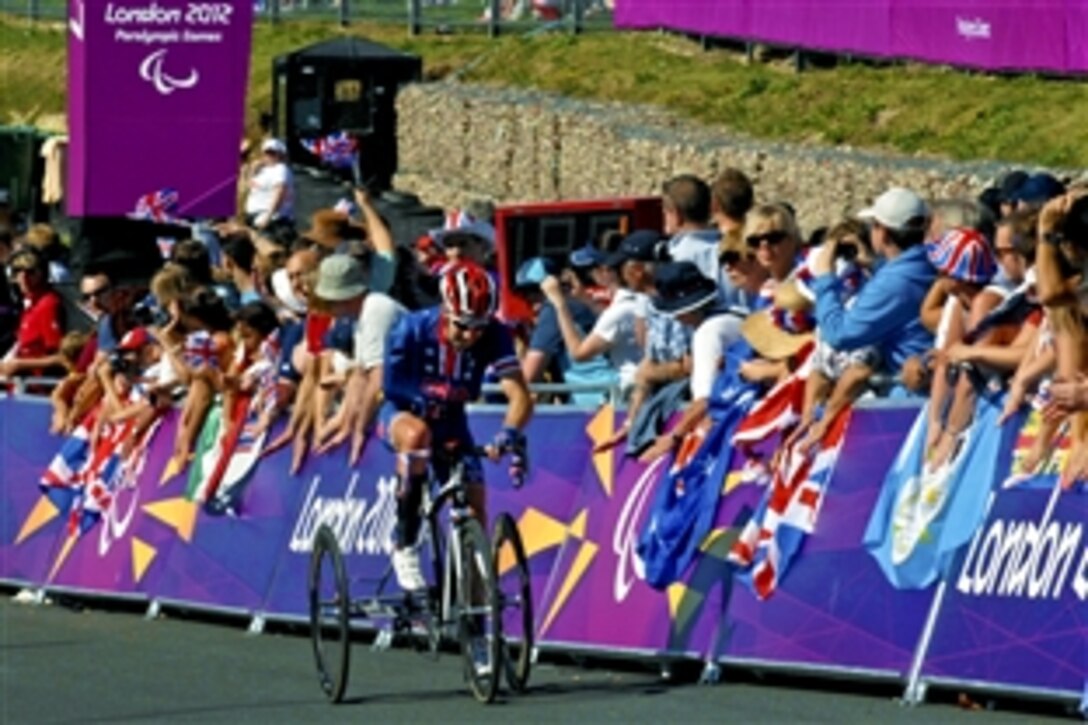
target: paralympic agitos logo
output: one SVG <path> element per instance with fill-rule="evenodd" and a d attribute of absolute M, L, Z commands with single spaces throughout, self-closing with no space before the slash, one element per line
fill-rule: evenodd
<path fill-rule="evenodd" d="M 168 50 L 164 48 L 155 51 L 148 55 L 141 63 L 139 69 L 140 77 L 153 85 L 157 92 L 163 95 L 170 95 L 179 89 L 186 90 L 195 87 L 200 77 L 199 72 L 194 68 L 190 68 L 189 73 L 185 78 L 169 75 L 164 68 L 165 61 Z"/>

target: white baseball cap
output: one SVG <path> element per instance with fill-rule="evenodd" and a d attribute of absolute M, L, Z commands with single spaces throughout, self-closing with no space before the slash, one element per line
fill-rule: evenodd
<path fill-rule="evenodd" d="M 286 154 L 286 146 L 281 140 L 274 138 L 269 138 L 264 141 L 261 146 L 262 152 L 269 152 L 284 155 Z"/>
<path fill-rule="evenodd" d="M 871 206 L 858 213 L 858 218 L 867 221 L 875 220 L 882 226 L 890 229 L 901 230 L 907 228 L 913 219 L 923 221 L 929 216 L 929 210 L 924 200 L 914 192 L 908 189 L 900 187 L 892 187 L 879 196 Z"/>

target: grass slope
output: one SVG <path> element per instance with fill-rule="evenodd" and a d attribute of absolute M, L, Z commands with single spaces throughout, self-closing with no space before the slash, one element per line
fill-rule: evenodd
<path fill-rule="evenodd" d="M 658 104 L 710 125 L 726 127 L 757 137 L 885 149 L 957 159 L 987 159 L 1065 167 L 1088 167 L 1088 86 L 1078 81 L 1047 79 L 1034 76 L 999 77 L 910 64 L 877 66 L 855 63 L 796 74 L 784 63 L 746 64 L 738 53 L 721 50 L 705 51 L 686 38 L 654 33 L 594 33 L 577 37 L 559 34 L 511 35 L 492 41 L 477 32 L 409 38 L 402 25 L 355 23 L 347 30 L 423 56 L 427 78 L 440 78 L 463 68 L 462 80 L 547 90 L 581 98 Z M 0 18 L 0 121 L 27 120 L 64 112 L 64 37 L 60 23 L 29 24 Z M 249 106 L 253 112 L 269 107 L 271 58 L 281 53 L 343 32 L 329 21 L 255 25 Z"/>

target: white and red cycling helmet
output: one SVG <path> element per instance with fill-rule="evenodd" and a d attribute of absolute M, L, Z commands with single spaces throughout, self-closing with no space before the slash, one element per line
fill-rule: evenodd
<path fill-rule="evenodd" d="M 450 265 L 442 274 L 440 282 L 440 290 L 445 314 L 455 321 L 472 326 L 480 326 L 487 323 L 494 315 L 498 305 L 498 296 L 494 282 L 486 270 L 473 262 L 462 261 Z"/>

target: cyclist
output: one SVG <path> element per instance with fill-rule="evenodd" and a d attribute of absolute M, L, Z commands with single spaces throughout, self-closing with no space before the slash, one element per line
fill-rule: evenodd
<path fill-rule="evenodd" d="M 469 501 L 475 515 L 485 522 L 482 461 L 470 452 L 474 444 L 463 407 L 479 397 L 485 371 L 491 368 L 509 402 L 502 428 L 488 447 L 489 458 L 497 460 L 506 453 L 511 453 L 511 475 L 522 479 L 527 473 L 526 441 L 522 431 L 533 413 L 533 403 L 508 331 L 494 316 L 498 300 L 495 285 L 487 271 L 473 262 L 463 261 L 448 265 L 439 281 L 441 305 L 407 314 L 391 329 L 386 346 L 384 369 L 384 402 L 379 413 L 378 434 L 397 454 L 397 522 L 392 560 L 398 583 L 407 592 L 426 588 L 416 542 L 421 524 L 421 502 L 432 451 L 462 450 Z M 449 473 L 446 457 L 437 454 L 432 465 L 437 480 L 445 480 Z"/>

